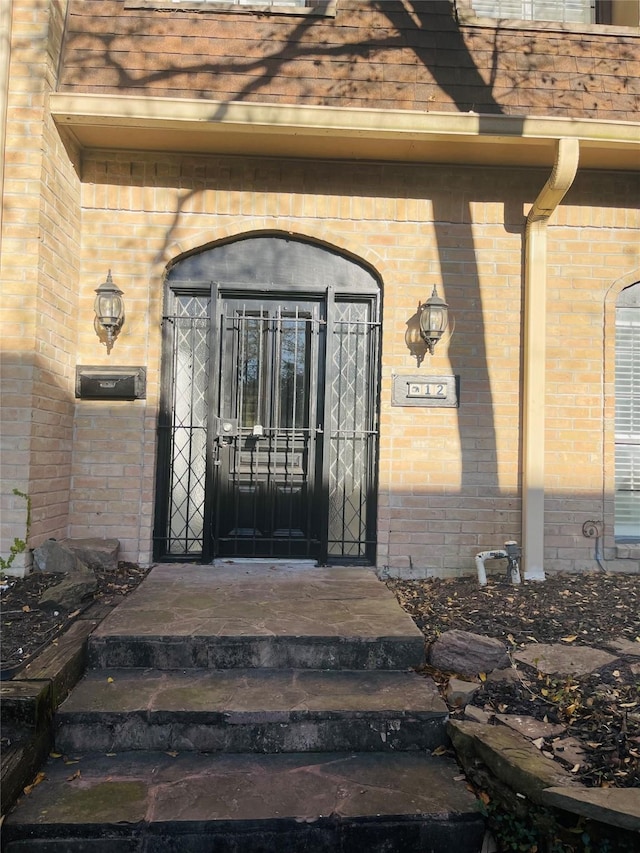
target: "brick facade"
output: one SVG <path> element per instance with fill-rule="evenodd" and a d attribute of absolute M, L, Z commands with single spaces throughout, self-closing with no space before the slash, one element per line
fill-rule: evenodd
<path fill-rule="evenodd" d="M 637 107 L 637 36 L 581 35 L 526 33 L 455 27 L 446 3 L 414 3 L 423 26 L 410 22 L 397 3 L 340 2 L 338 18 L 302 25 L 297 19 L 128 9 L 123 2 L 71 0 L 60 77 L 56 82 L 65 3 L 15 0 L 5 163 L 1 272 L 3 296 L 3 555 L 24 521 L 24 504 L 11 494 L 14 486 L 29 493 L 33 502 L 32 547 L 47 538 L 99 536 L 120 538 L 123 560 L 151 561 L 164 273 L 181 255 L 243 234 L 276 231 L 331 245 L 375 268 L 383 284 L 378 537 L 378 565 L 443 573 L 473 572 L 475 553 L 521 537 L 521 510 L 522 254 L 526 214 L 548 177 L 548 169 L 292 160 L 84 149 L 59 133 L 45 106 L 49 91 L 251 100 L 257 102 L 452 110 L 631 120 Z M 615 298 L 622 289 L 640 278 L 637 173 L 582 171 L 549 225 L 548 316 L 539 318 L 547 334 L 545 570 L 580 570 L 594 567 L 593 542 L 581 534 L 584 521 L 604 521 L 606 556 L 612 567 L 638 568 L 628 561 L 613 562 L 613 363 Z M 417 372 L 404 340 L 405 324 L 435 283 L 448 302 L 456 326 L 422 366 L 429 373 L 456 373 L 461 383 L 460 409 L 411 409 L 391 406 L 392 374 Z M 76 364 L 146 365 L 147 400 L 107 403 L 73 399 Z M 125 296 L 127 320 L 109 357 L 93 329 L 93 293 L 109 271 Z"/>
<path fill-rule="evenodd" d="M 77 172 L 77 157 L 68 153 L 46 108 L 47 96 L 56 82 L 57 62 L 63 33 L 64 3 L 35 2 L 14 4 L 5 144 L 4 187 L 0 268 L 3 302 L 2 383 L 3 388 L 2 445 L 2 543 L 12 542 L 15 536 L 24 538 L 25 502 L 12 494 L 15 487 L 30 495 L 32 503 L 32 541 L 66 536 L 71 485 L 71 463 L 74 409 L 73 388 L 79 272 L 80 216 L 80 182 Z"/>

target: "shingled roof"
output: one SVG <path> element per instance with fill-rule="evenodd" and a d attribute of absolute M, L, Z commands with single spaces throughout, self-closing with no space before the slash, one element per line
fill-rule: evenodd
<path fill-rule="evenodd" d="M 71 0 L 58 91 L 66 93 L 104 93 L 288 104 L 562 117 L 637 121 L 640 98 L 640 32 L 616 33 L 607 28 L 583 27 L 580 32 L 561 27 L 519 29 L 499 24 L 479 26 L 458 23 L 452 3 L 441 0 L 409 3 L 339 0 L 336 17 L 257 14 L 239 12 L 138 8 L 125 0 Z"/>

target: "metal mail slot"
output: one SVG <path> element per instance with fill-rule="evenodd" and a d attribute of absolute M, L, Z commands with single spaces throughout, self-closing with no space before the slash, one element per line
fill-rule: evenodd
<path fill-rule="evenodd" d="M 146 395 L 146 367 L 125 367 L 81 366 L 77 365 L 76 370 L 76 398 L 98 400 L 127 400 L 144 399 Z"/>

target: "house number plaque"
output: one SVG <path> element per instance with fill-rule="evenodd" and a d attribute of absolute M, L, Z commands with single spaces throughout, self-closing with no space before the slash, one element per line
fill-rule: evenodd
<path fill-rule="evenodd" d="M 448 407 L 459 407 L 459 377 L 454 375 L 436 376 L 408 375 L 393 375 L 392 406 Z"/>

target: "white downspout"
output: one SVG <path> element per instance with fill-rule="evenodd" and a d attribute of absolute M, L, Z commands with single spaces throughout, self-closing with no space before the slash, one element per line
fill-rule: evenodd
<path fill-rule="evenodd" d="M 524 579 L 544 580 L 544 570 L 545 398 L 546 340 L 547 222 L 573 183 L 577 171 L 579 158 L 579 141 L 572 138 L 557 139 L 556 161 L 552 172 L 533 205 L 527 218 L 525 234 L 523 386 L 522 443 L 522 534 Z"/>

